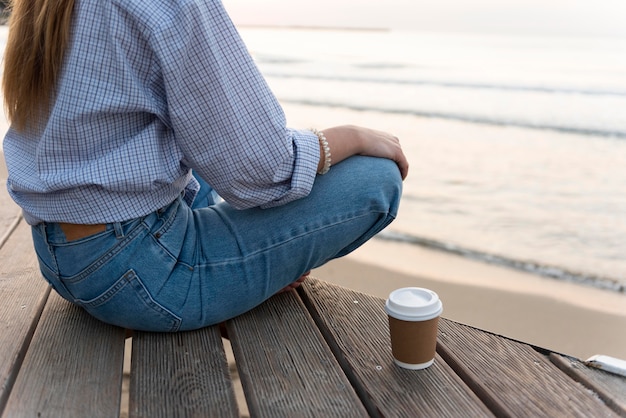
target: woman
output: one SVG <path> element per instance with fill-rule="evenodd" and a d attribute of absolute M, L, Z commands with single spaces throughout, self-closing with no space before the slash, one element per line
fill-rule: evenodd
<path fill-rule="evenodd" d="M 59 294 L 101 320 L 130 330 L 171 331 L 195 329 L 224 321 L 253 308 L 282 289 L 296 287 L 311 269 L 351 252 L 389 224 L 395 217 L 408 164 L 395 136 L 355 126 L 341 126 L 318 131 L 287 129 L 283 112 L 258 71 L 220 2 L 216 0 L 14 0 L 6 52 L 3 84 L 6 110 L 12 125 L 4 141 L 10 195 L 23 208 L 24 217 L 31 227 L 42 274 Z M 224 200 L 216 204 L 216 193 Z"/>

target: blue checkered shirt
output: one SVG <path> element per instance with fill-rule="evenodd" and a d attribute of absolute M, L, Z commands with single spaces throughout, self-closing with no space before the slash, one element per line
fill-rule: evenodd
<path fill-rule="evenodd" d="M 22 207 L 27 223 L 35 224 L 41 221 L 91 224 L 121 221 L 140 217 L 166 205 L 183 193 L 190 201 L 197 190 L 197 183 L 190 174 L 192 169 L 203 178 L 228 202 L 237 208 L 278 206 L 307 195 L 312 187 L 319 158 L 318 138 L 310 131 L 287 129 L 283 111 L 261 75 L 220 2 L 216 0 L 76 0 L 69 47 L 51 111 L 45 121 L 33 123 L 25 133 L 10 129 L 4 141 L 4 151 L 9 172 L 8 187 L 10 195 Z"/>

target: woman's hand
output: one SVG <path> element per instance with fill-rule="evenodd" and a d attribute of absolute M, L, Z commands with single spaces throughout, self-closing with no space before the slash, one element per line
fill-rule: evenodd
<path fill-rule="evenodd" d="M 403 152 L 398 138 L 388 133 L 361 127 L 350 125 L 345 125 L 324 129 L 323 132 L 328 142 L 331 153 L 332 163 L 335 164 L 353 155 L 361 155 L 385 158 L 392 160 L 396 163 L 400 171 L 402 179 L 406 178 L 408 174 L 409 165 L 406 157 Z M 321 156 L 319 168 L 323 167 L 323 152 L 321 152 Z"/>

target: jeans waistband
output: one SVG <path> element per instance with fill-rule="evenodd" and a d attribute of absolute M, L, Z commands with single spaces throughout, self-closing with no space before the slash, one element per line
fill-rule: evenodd
<path fill-rule="evenodd" d="M 61 244 L 72 241 L 88 238 L 106 231 L 115 231 L 117 238 L 122 238 L 130 225 L 143 221 L 148 223 L 157 222 L 159 219 L 168 218 L 170 214 L 175 212 L 182 199 L 179 197 L 171 203 L 164 207 L 152 213 L 142 217 L 120 222 L 115 222 L 103 224 L 76 224 L 53 222 L 43 222 L 33 226 L 35 229 L 39 230 L 47 242 Z"/>

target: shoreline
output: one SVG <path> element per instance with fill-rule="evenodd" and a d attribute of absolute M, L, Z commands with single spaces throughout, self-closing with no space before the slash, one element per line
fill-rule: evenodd
<path fill-rule="evenodd" d="M 620 294 L 626 294 L 626 284 L 614 278 L 572 271 L 558 266 L 543 264 L 529 260 L 522 260 L 476 250 L 458 245 L 402 233 L 395 231 L 384 231 L 377 237 L 383 240 L 408 244 L 446 253 L 492 265 L 505 267 L 512 270 L 524 272 L 558 281 L 577 284 Z"/>
<path fill-rule="evenodd" d="M 375 238 L 343 259 L 335 260 L 311 272 L 318 278 L 385 299 L 395 288 L 412 286 L 429 288 L 438 293 L 444 304 L 443 317 L 530 344 L 584 360 L 596 354 L 603 354 L 626 359 L 626 334 L 620 331 L 626 328 L 626 295 L 573 283 L 564 282 L 485 263 L 440 251 Z"/>

